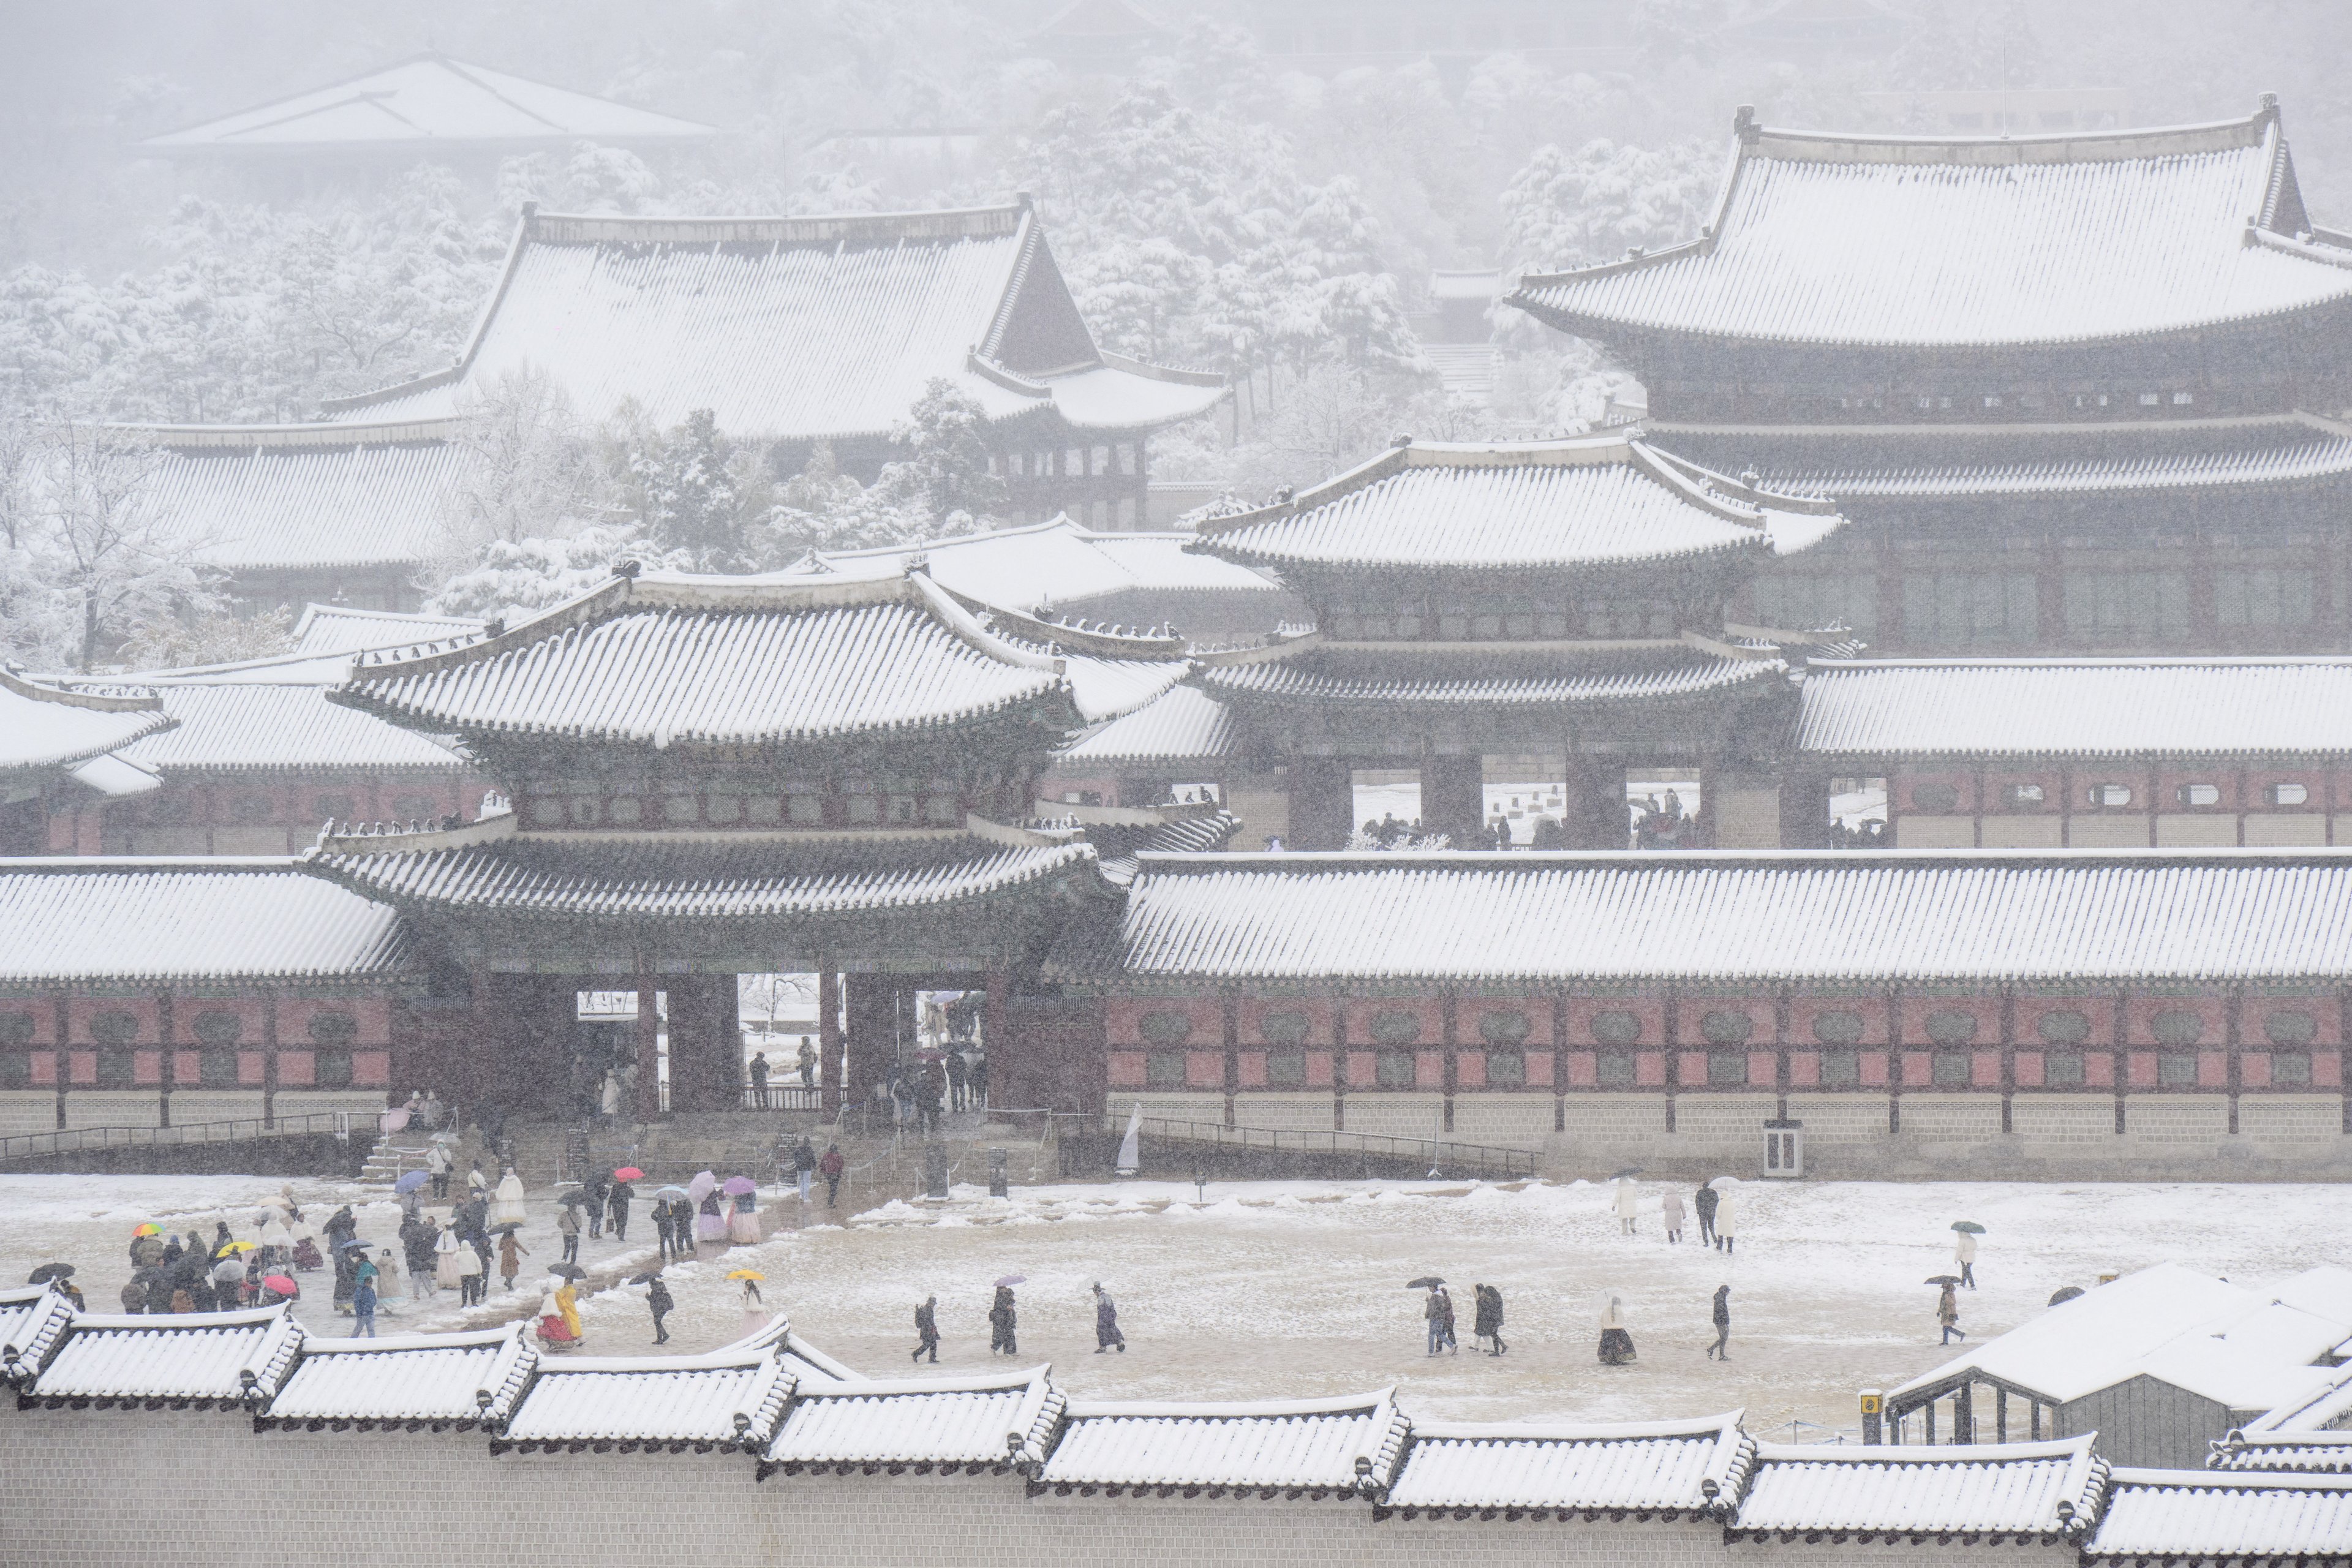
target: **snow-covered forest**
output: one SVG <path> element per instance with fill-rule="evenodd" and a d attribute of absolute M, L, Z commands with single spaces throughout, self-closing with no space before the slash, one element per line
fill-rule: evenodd
<path fill-rule="evenodd" d="M 524 203 L 554 212 L 685 215 L 852 212 L 982 204 L 1032 192 L 1075 295 L 1106 350 L 1226 374 L 1236 387 L 1232 412 L 1154 437 L 1153 478 L 1195 479 L 1251 500 L 1355 463 L 1401 429 L 1435 437 L 1575 428 L 1622 379 L 1591 352 L 1505 310 L 1491 323 L 1504 354 L 1490 401 L 1471 409 L 1445 398 L 1422 336 L 1433 270 L 1570 266 L 1691 237 L 1706 219 L 1734 104 L 1752 102 L 1766 123 L 1908 129 L 1907 93 L 2045 87 L 2127 89 L 2132 123 L 2242 115 L 2262 89 L 2284 95 L 2315 213 L 2352 212 L 2352 105 L 2327 79 L 2352 15 L 2322 0 L 1901 0 L 1908 32 L 1891 53 L 1780 58 L 1741 43 L 1748 0 L 1646 0 L 1574 9 L 1619 40 L 1607 69 L 1577 68 L 1575 50 L 1512 48 L 1514 6 L 1173 6 L 1154 46 L 1112 64 L 1053 59 L 1034 44 L 1063 0 L 787 0 L 654 5 L 483 0 L 286 7 L 245 4 L 54 7 L 18 16 L 0 78 L 0 645 L 26 660 L 84 664 L 123 641 L 189 654 L 236 650 L 268 634 L 229 618 L 185 548 L 142 534 L 136 438 L 63 434 L 73 422 L 278 422 L 446 364 L 483 306 Z M 708 422 L 584 424 L 554 389 L 520 381 L 470 407 L 474 479 L 450 498 L 448 543 L 429 568 L 435 604 L 466 612 L 550 602 L 625 553 L 717 570 L 774 568 L 810 546 L 888 543 L 990 521 L 985 458 L 948 392 L 906 411 L 905 460 L 863 486 L 817 454 L 791 473 Z M 717 140 L 656 155 L 583 142 L 565 153 L 268 179 L 138 156 L 140 137 L 362 72 L 425 48 L 720 126 Z M 872 155 L 870 131 L 939 131 L 957 153 L 919 169 Z M 1305 48 L 1323 29 L 1343 59 Z"/>

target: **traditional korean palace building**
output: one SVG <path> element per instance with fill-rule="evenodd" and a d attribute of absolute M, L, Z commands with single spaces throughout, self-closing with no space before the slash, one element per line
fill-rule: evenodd
<path fill-rule="evenodd" d="M 1580 271 L 1528 275 L 1511 301 L 1558 329 L 1602 343 L 1647 385 L 1650 439 L 1684 458 L 1775 490 L 1834 496 L 1853 525 L 1822 548 L 1759 574 L 1735 608 L 1759 626 L 1846 626 L 1881 654 L 2342 651 L 2352 645 L 2351 554 L 2339 522 L 2352 489 L 2352 433 L 2336 417 L 2352 400 L 2352 241 L 2306 211 L 2274 99 L 2245 120 L 2164 130 L 1951 140 L 1779 132 L 1738 114 L 1730 168 L 1712 220 L 1691 242 Z"/>
<path fill-rule="evenodd" d="M 72 1561 L 100 1565 L 151 1563 L 156 1517 L 203 1533 L 210 1561 L 244 1568 L 283 1562 L 287 1500 L 331 1483 L 339 1508 L 303 1510 L 298 1526 L 320 1555 L 348 1559 L 380 1544 L 384 1517 L 433 1540 L 479 1540 L 523 1531 L 547 1556 L 617 1568 L 663 1552 L 712 1565 L 1059 1562 L 1079 1564 L 1414 1563 L 1465 1556 L 1591 1564 L 1885 1563 L 2282 1565 L 2338 1562 L 2352 1554 L 2352 1487 L 2324 1432 L 2289 1447 L 2235 1440 L 2216 1446 L 2212 1468 L 2128 1468 L 2111 1461 L 2093 1436 L 1980 1446 L 1790 1446 L 1759 1441 L 1736 1413 L 1612 1424 L 1462 1424 L 1419 1420 L 1392 1390 L 1233 1404 L 1074 1399 L 1045 1367 L 915 1380 L 868 1379 L 803 1341 L 781 1320 L 719 1352 L 677 1358 L 541 1356 L 520 1330 L 361 1340 L 311 1338 L 280 1308 L 191 1318 L 83 1314 L 45 1288 L 0 1293 L 0 1336 L 14 1406 L 0 1417 L 0 1493 L 11 1538 L 71 1543 Z"/>

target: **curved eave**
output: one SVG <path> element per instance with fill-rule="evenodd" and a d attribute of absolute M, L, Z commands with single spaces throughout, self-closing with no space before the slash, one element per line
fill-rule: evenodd
<path fill-rule="evenodd" d="M 1432 560 L 1426 557 L 1350 555 L 1315 555 L 1237 545 L 1225 536 L 1197 551 L 1237 564 L 1275 571 L 1335 574 L 1351 573 L 1392 576 L 1408 572 L 1416 575 L 1513 574 L 1532 572 L 1573 574 L 1736 563 L 1749 555 L 1769 557 L 1772 552 L 1769 536 L 1759 532 L 1754 539 L 1730 540 L 1676 551 L 1609 556 L 1560 557 L 1510 560 Z"/>
<path fill-rule="evenodd" d="M 1272 683 L 1248 680 L 1250 671 L 1269 668 L 1264 665 L 1207 669 L 1201 678 L 1203 685 L 1222 700 L 1246 704 L 1326 708 L 1344 707 L 1373 708 L 1403 704 L 1476 708 L 1592 707 L 1616 705 L 1648 707 L 1669 703 L 1706 700 L 1785 680 L 1789 667 L 1779 659 L 1725 660 L 1716 668 L 1692 672 L 1699 677 L 1661 690 L 1659 681 L 1643 685 L 1638 679 L 1614 683 L 1617 689 L 1576 689 L 1571 679 L 1416 679 L 1407 675 L 1382 680 Z"/>

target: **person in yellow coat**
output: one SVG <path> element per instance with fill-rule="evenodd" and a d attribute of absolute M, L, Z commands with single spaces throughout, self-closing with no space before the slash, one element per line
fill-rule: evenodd
<path fill-rule="evenodd" d="M 583 1335 L 576 1303 L 576 1293 L 573 1282 L 566 1278 L 555 1293 L 555 1300 L 558 1310 L 572 1340 L 578 1342 Z"/>

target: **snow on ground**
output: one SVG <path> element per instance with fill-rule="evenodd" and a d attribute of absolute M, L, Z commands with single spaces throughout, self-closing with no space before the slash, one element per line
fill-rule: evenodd
<path fill-rule="evenodd" d="M 1214 1184 L 1202 1204 L 1188 1184 L 1019 1188 L 1007 1201 L 962 1186 L 945 1205 L 897 1203 L 671 1268 L 673 1351 L 709 1350 L 741 1333 L 745 1317 L 730 1269 L 765 1273 L 764 1301 L 822 1348 L 877 1376 L 907 1370 L 913 1307 L 929 1291 L 940 1295 L 941 1370 L 990 1367 L 985 1314 L 994 1279 L 1022 1273 L 1019 1365 L 1051 1361 L 1063 1384 L 1084 1397 L 1229 1399 L 1347 1393 L 1398 1383 L 1408 1409 L 1428 1419 L 1610 1419 L 1700 1415 L 1745 1405 L 1753 1428 L 1807 1439 L 1853 1427 L 1856 1390 L 1894 1384 L 1942 1361 L 1927 1277 L 1949 1268 L 1955 1218 L 1985 1224 L 1978 1293 L 1961 1292 L 1964 1326 L 1984 1338 L 2041 1311 L 2053 1290 L 2168 1259 L 2248 1284 L 2275 1279 L 2317 1263 L 2351 1261 L 2336 1243 L 2343 1189 L 2320 1185 L 1821 1184 L 1742 1186 L 1736 1255 L 1663 1241 L 1657 1212 L 1664 1185 L 1643 1182 L 1638 1235 L 1620 1237 L 1605 1185 Z M 277 1190 L 270 1177 L 0 1177 L 0 1264 L 13 1279 L 53 1256 L 81 1261 L 94 1308 L 120 1287 L 129 1229 L 160 1207 L 201 1220 Z M 641 1354 L 652 1338 L 641 1288 L 622 1287 L 583 1298 L 590 1352 Z M 1428 1360 L 1412 1278 L 1433 1270 L 1452 1282 L 1460 1316 L 1461 1354 Z M 1595 1358 L 1601 1291 L 1625 1292 L 1639 1363 L 1606 1369 Z M 1473 1356 L 1471 1286 L 1484 1280 L 1505 1291 L 1507 1357 Z M 1096 1356 L 1088 1285 L 1100 1279 L 1118 1300 L 1129 1352 Z M 1733 1285 L 1733 1361 L 1706 1361 L 1708 1298 L 1721 1282 Z M 315 1332 L 338 1333 L 323 1275 L 310 1275 L 305 1319 Z M 457 1326 L 447 1306 L 387 1317 L 385 1329 Z M 296 1183 L 318 1222 L 352 1189 Z M 551 1205 L 535 1192 L 526 1239 L 537 1253 Z M 392 1234 L 390 1204 L 362 1213 L 365 1235 Z M 534 1286 L 494 1304 L 517 1314 L 536 1307 Z M 586 1252 L 591 1265 L 625 1261 L 609 1241 Z"/>

